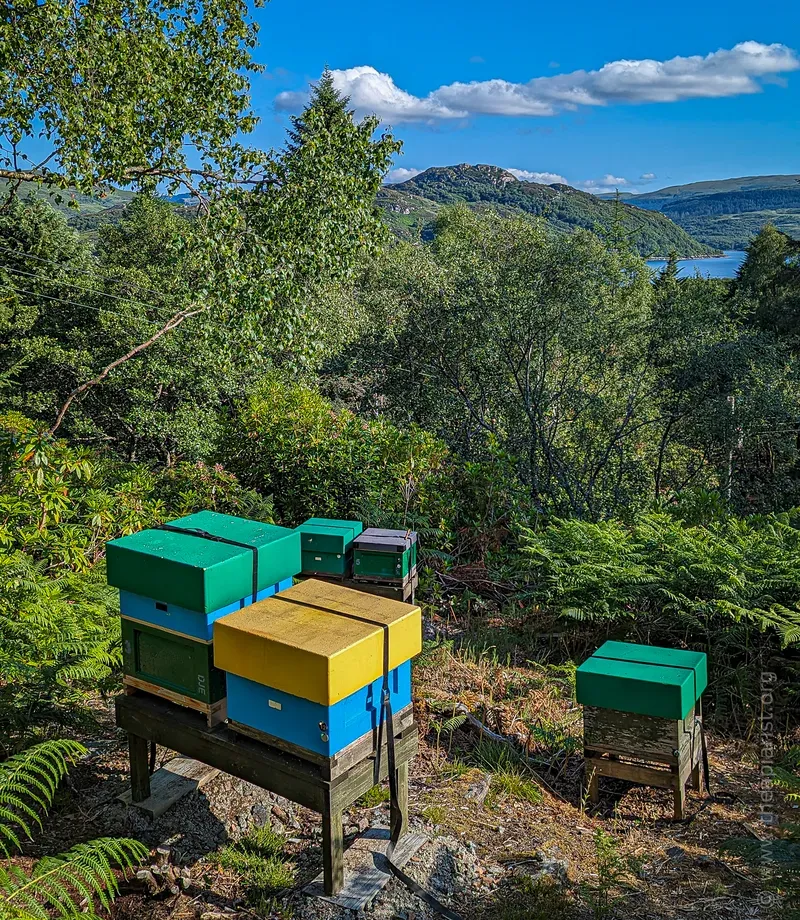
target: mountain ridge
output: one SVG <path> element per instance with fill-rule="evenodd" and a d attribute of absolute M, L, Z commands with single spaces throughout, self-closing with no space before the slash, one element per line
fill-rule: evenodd
<path fill-rule="evenodd" d="M 547 185 L 519 180 L 507 170 L 487 164 L 461 164 L 452 166 L 433 167 L 403 182 L 384 186 L 377 197 L 387 216 L 387 221 L 396 234 L 407 239 L 430 236 L 431 224 L 441 207 L 462 202 L 477 210 L 491 206 L 505 216 L 522 213 L 543 219 L 558 232 L 571 232 L 579 228 L 594 230 L 610 227 L 619 215 L 627 226 L 632 241 L 642 255 L 650 257 L 667 256 L 672 249 L 684 258 L 715 254 L 718 248 L 699 242 L 670 219 L 656 210 L 632 207 L 624 202 L 611 202 L 564 184 Z"/>

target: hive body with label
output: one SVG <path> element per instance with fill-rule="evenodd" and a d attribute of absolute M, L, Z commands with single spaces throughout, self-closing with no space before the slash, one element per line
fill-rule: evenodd
<path fill-rule="evenodd" d="M 418 607 L 374 596 L 333 583 L 310 578 L 288 590 L 221 619 L 215 626 L 215 665 L 227 673 L 228 715 L 232 725 L 258 731 L 271 743 L 282 742 L 287 748 L 331 758 L 367 734 L 376 732 L 380 722 L 383 690 L 386 685 L 392 710 L 399 718 L 411 705 L 411 658 L 421 650 L 421 613 Z"/>

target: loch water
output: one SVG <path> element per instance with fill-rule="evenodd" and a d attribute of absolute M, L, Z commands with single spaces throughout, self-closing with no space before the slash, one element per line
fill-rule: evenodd
<path fill-rule="evenodd" d="M 746 257 L 746 252 L 733 250 L 725 251 L 722 257 L 678 260 L 679 277 L 693 277 L 697 271 L 703 277 L 730 279 L 736 277 L 736 273 Z M 648 260 L 647 265 L 656 272 L 660 271 L 667 264 L 665 260 Z"/>

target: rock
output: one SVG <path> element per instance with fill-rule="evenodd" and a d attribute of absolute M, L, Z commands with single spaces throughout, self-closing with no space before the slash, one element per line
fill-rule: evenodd
<path fill-rule="evenodd" d="M 686 851 L 682 847 L 678 846 L 673 846 L 666 849 L 666 854 L 670 859 L 677 860 L 683 859 L 686 855 Z"/>
<path fill-rule="evenodd" d="M 171 851 L 169 847 L 161 846 L 156 849 L 157 862 L 159 866 L 163 866 L 167 864 L 170 860 Z"/>
<path fill-rule="evenodd" d="M 251 816 L 256 827 L 263 827 L 266 823 L 269 817 L 269 813 L 266 807 L 263 803 L 259 802 L 251 807 Z"/>
<path fill-rule="evenodd" d="M 284 808 L 276 804 L 271 807 L 271 812 L 274 817 L 284 825 L 290 823 L 290 815 Z"/>
<path fill-rule="evenodd" d="M 467 799 L 471 799 L 478 805 L 482 806 L 490 790 L 492 779 L 491 773 L 485 773 L 473 784 L 470 786 L 465 795 Z"/>
<path fill-rule="evenodd" d="M 137 880 L 141 881 L 145 886 L 149 895 L 154 897 L 160 890 L 160 885 L 151 871 L 147 869 L 137 871 L 136 876 Z"/>

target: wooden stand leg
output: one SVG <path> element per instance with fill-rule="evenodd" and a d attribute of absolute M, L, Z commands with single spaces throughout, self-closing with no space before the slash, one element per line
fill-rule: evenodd
<path fill-rule="evenodd" d="M 691 775 L 691 784 L 693 789 L 698 791 L 701 790 L 701 771 L 700 764 L 696 764 L 692 770 Z"/>
<path fill-rule="evenodd" d="M 333 810 L 331 806 L 330 792 L 327 792 L 322 813 L 322 839 L 325 894 L 331 896 L 340 892 L 344 884 L 343 833 L 343 821 L 341 809 Z"/>
<path fill-rule="evenodd" d="M 150 797 L 150 780 L 149 771 L 148 740 L 128 732 L 129 753 L 131 780 L 131 794 L 133 802 L 140 802 Z"/>
<path fill-rule="evenodd" d="M 397 810 L 399 815 L 401 829 L 400 834 L 405 834 L 408 828 L 408 782 L 409 768 L 408 761 L 398 766 L 396 771 L 398 804 Z M 397 819 L 395 809 L 391 807 L 390 814 L 390 827 L 394 826 Z"/>
<path fill-rule="evenodd" d="M 685 784 L 681 779 L 679 775 L 675 775 L 673 788 L 674 796 L 674 818 L 681 821 L 684 817 L 686 795 Z"/>

